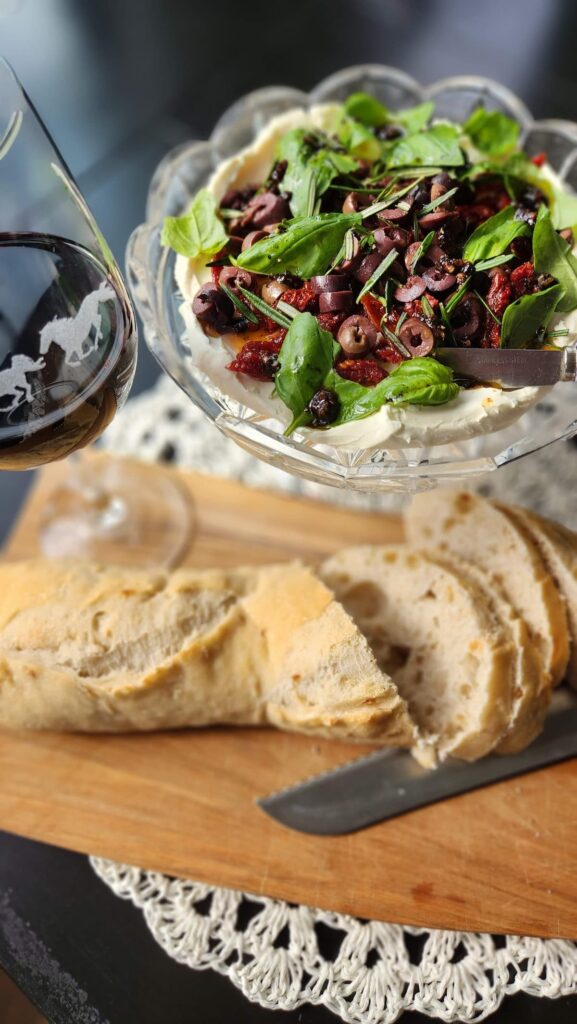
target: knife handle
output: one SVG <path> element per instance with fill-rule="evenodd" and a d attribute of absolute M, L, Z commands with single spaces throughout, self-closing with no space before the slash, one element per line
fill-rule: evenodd
<path fill-rule="evenodd" d="M 563 353 L 563 357 L 561 365 L 561 373 L 560 380 L 576 382 L 577 380 L 577 350 L 573 345 L 564 349 Z"/>

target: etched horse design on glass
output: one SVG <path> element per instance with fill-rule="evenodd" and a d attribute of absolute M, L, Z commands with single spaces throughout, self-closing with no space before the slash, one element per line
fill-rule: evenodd
<path fill-rule="evenodd" d="M 44 367 L 45 363 L 43 357 L 35 361 L 27 355 L 17 354 L 12 357 L 11 365 L 0 371 L 0 406 L 3 398 L 11 398 L 9 406 L 2 406 L 2 412 L 8 413 L 13 411 L 23 404 L 32 401 L 33 393 L 31 385 L 27 378 L 27 374 L 36 373 Z"/>
<path fill-rule="evenodd" d="M 95 350 L 102 337 L 102 317 L 99 311 L 100 304 L 115 299 L 115 294 L 110 284 L 102 283 L 98 288 L 85 297 L 74 317 L 55 318 L 47 323 L 40 332 L 40 354 L 46 354 L 53 343 L 57 344 L 65 354 L 65 363 L 70 366 L 79 365 L 85 357 Z"/>

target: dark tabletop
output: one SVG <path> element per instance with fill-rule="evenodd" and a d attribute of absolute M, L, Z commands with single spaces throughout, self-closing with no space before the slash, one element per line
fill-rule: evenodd
<path fill-rule="evenodd" d="M 575 57 L 577 6 L 572 0 L 360 0 L 293 0 L 289 3 L 175 0 L 0 0 L 0 52 L 10 60 L 60 147 L 120 262 L 130 230 L 142 219 L 147 185 L 154 167 L 168 149 L 189 137 L 204 137 L 219 114 L 241 94 L 266 84 L 287 84 L 306 89 L 339 67 L 362 62 L 380 62 L 400 66 L 424 82 L 452 74 L 483 74 L 500 80 L 523 98 L 536 115 L 577 118 L 577 64 Z M 280 1015 L 249 1004 L 227 980 L 212 972 L 194 972 L 171 961 L 154 942 L 139 911 L 113 896 L 92 872 L 85 857 L 0 833 L 0 963 L 52 1023 L 59 1024 L 263 1024 L 267 1020 L 299 1024 L 326 1024 L 337 1019 L 323 1009 L 308 1008 Z M 577 999 L 552 1002 L 517 996 L 493 1016 L 492 1021 L 559 1024 L 576 1020 Z M 0 480 L 0 540 L 6 536 L 33 475 L 3 473 Z M 157 375 L 155 364 L 142 345 L 134 390 L 149 388 Z M 425 1021 L 419 1014 L 407 1014 L 407 1021 Z"/>

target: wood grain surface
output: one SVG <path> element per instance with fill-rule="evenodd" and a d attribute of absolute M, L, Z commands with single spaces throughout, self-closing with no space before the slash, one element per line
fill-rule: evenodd
<path fill-rule="evenodd" d="M 577 938 L 577 760 L 446 801 L 346 837 L 314 837 L 292 832 L 273 822 L 254 804 L 255 797 L 350 760 L 369 749 L 259 729 L 214 729 L 139 736 L 96 736 L 3 732 L 0 741 L 0 828 L 72 849 L 204 881 L 371 918 L 436 927 Z M 345 543 L 400 541 L 400 522 L 379 514 L 342 511 L 329 506 L 251 490 L 211 477 L 181 474 L 195 511 L 195 531 L 186 562 L 197 567 L 300 557 L 314 561 Z M 35 528 L 48 491 L 64 471 L 60 465 L 44 470 L 4 554 L 12 559 L 36 552 Z M 163 470 L 142 466 L 143 479 L 151 489 L 161 486 Z"/>

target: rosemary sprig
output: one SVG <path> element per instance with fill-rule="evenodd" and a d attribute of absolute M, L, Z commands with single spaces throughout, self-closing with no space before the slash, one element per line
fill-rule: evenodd
<path fill-rule="evenodd" d="M 433 319 L 435 315 L 433 308 L 425 295 L 423 295 L 421 299 L 421 306 L 425 315 Z"/>
<path fill-rule="evenodd" d="M 452 329 L 449 318 L 443 302 L 439 302 L 439 312 L 443 323 L 446 329 L 447 333 L 445 341 L 450 345 L 454 345 L 455 343 L 453 334 Z"/>
<path fill-rule="evenodd" d="M 468 290 L 470 283 L 470 278 L 467 278 L 459 288 L 458 290 L 451 295 L 446 304 L 445 307 L 448 318 Z"/>
<path fill-rule="evenodd" d="M 412 274 L 418 262 L 423 257 L 435 238 L 435 232 L 431 231 L 421 240 L 419 247 L 415 252 L 415 254 L 411 262 L 411 272 Z"/>
<path fill-rule="evenodd" d="M 404 345 L 398 336 L 391 331 L 382 321 L 381 324 L 381 330 L 396 351 L 405 358 L 411 358 L 411 354 L 407 348 Z"/>
<path fill-rule="evenodd" d="M 258 324 L 258 318 L 242 300 L 234 291 L 225 284 L 219 281 L 219 287 L 227 296 L 231 301 L 237 310 L 252 324 Z"/>
<path fill-rule="evenodd" d="M 484 307 L 496 323 L 501 327 L 501 321 L 494 312 L 489 306 L 481 294 L 476 290 L 474 290 L 474 294 Z"/>
<path fill-rule="evenodd" d="M 284 314 L 280 313 L 261 298 L 243 287 L 239 285 L 239 289 L 251 306 L 271 319 L 282 327 L 288 329 L 292 321 Z"/>
<path fill-rule="evenodd" d="M 277 302 L 275 309 L 283 314 L 291 320 L 293 320 L 299 313 L 298 309 L 286 302 L 281 299 Z"/>
<path fill-rule="evenodd" d="M 359 300 L 366 294 L 371 291 L 382 276 L 389 268 L 398 256 L 398 249 L 393 249 L 385 256 L 379 265 L 368 279 L 358 294 L 357 300 Z"/>
<path fill-rule="evenodd" d="M 427 214 L 433 211 L 453 196 L 458 190 L 459 186 L 456 186 L 422 207 L 421 211 L 421 215 Z"/>
<path fill-rule="evenodd" d="M 475 264 L 475 270 L 480 271 L 487 270 L 498 266 L 508 262 L 513 258 L 513 254 L 503 254 L 479 262 Z"/>

